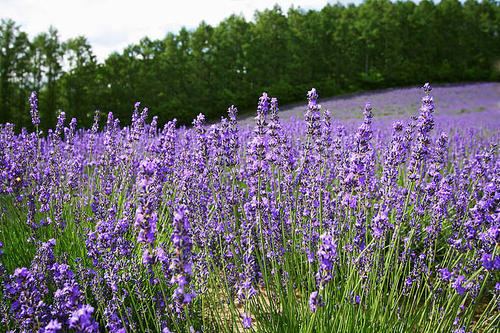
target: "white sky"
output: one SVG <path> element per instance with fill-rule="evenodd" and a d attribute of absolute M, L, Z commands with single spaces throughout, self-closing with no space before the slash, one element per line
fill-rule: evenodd
<path fill-rule="evenodd" d="M 251 20 L 255 11 L 270 8 L 277 3 L 285 13 L 292 5 L 296 8 L 300 7 L 304 9 L 320 9 L 328 3 L 338 1 L 318 0 L 203 0 L 199 1 L 191 0 L 49 0 L 0 0 L 0 18 L 11 18 L 32 38 L 38 33 L 48 31 L 50 24 L 58 30 L 61 41 L 81 35 L 86 36 L 92 47 L 94 53 L 101 62 L 113 51 L 122 51 L 127 45 L 138 42 L 142 38 L 146 36 L 152 39 L 161 39 L 169 32 L 178 32 L 182 25 L 189 29 L 196 28 L 202 20 L 213 26 L 232 14 L 242 14 L 247 20 Z M 342 3 L 359 3 L 361 0 L 343 0 Z"/>

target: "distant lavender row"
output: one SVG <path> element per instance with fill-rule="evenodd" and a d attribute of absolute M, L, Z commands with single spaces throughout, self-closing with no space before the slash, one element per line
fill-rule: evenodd
<path fill-rule="evenodd" d="M 500 83 L 494 82 L 492 83 L 476 83 L 460 85 L 442 86 L 435 87 L 433 93 L 436 105 L 440 112 L 435 116 L 437 120 L 450 116 L 456 121 L 463 121 L 463 119 L 475 119 L 476 121 L 469 124 L 476 127 L 485 126 L 500 126 Z M 362 93 L 350 96 L 333 98 L 322 102 L 323 107 L 335 110 L 334 117 L 344 120 L 357 119 L 362 117 L 362 107 L 366 101 L 370 101 L 376 109 L 376 118 L 375 125 L 385 119 L 395 120 L 409 118 L 419 106 L 416 98 L 419 90 L 415 87 L 410 88 L 394 89 L 378 92 Z M 299 121 L 302 116 L 303 106 L 286 107 L 281 114 L 281 120 L 288 120 L 292 118 Z M 247 119 L 242 123 L 247 124 Z M 440 121 L 436 124 L 440 126 Z"/>
<path fill-rule="evenodd" d="M 309 332 L 404 331 L 435 332 L 495 331 L 500 323 L 500 167 L 498 144 L 500 133 L 498 83 L 435 88 L 436 105 L 429 84 L 424 84 L 421 103 L 417 89 L 403 89 L 332 101 L 321 106 L 315 88 L 308 92 L 303 120 L 298 121 L 298 108 L 280 112 L 277 99 L 264 94 L 259 99 L 256 118 L 238 124 L 236 107 L 229 108 L 227 117 L 209 127 L 200 113 L 190 128 L 177 128 L 175 119 L 158 129 L 158 118 L 148 119 L 148 110 L 136 102 L 130 127 L 122 128 L 111 112 L 103 129 L 99 130 L 99 111 L 90 130 L 76 130 L 77 120 L 67 121 L 61 112 L 55 129 L 40 137 L 36 93 L 29 99 L 35 132 L 15 134 L 12 124 L 0 125 L 0 254 L 0 328 L 10 331 L 154 332 L 217 331 Z"/>
<path fill-rule="evenodd" d="M 481 111 L 498 111 L 499 106 L 500 83 L 496 82 L 488 83 L 474 83 L 458 85 L 451 85 L 437 86 L 433 88 L 433 96 L 435 100 L 436 107 L 439 108 L 439 113 L 435 116 L 461 114 L 461 110 L 467 110 L 468 112 Z M 409 88 L 391 89 L 385 91 L 362 93 L 351 96 L 335 98 L 328 100 L 322 104 L 326 107 L 331 108 L 335 106 L 335 109 L 340 111 L 342 115 L 351 117 L 354 115 L 343 113 L 346 112 L 359 110 L 359 105 L 368 99 L 382 111 L 382 115 L 387 115 L 387 113 L 398 114 L 398 111 L 404 111 L 406 115 L 413 114 L 415 109 L 419 107 L 419 103 L 414 99 L 418 94 L 418 87 L 407 87 Z"/>

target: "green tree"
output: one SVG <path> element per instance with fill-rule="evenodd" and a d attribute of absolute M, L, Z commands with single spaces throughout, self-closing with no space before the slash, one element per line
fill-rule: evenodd
<path fill-rule="evenodd" d="M 89 126 L 87 115 L 93 111 L 98 93 L 97 89 L 98 66 L 90 44 L 85 37 L 80 36 L 75 38 L 67 40 L 62 44 L 62 48 L 67 66 L 66 70 L 62 75 L 60 80 L 63 100 L 63 109 L 67 112 L 67 118 L 74 117 Z"/>
<path fill-rule="evenodd" d="M 61 43 L 59 41 L 58 33 L 55 28 L 50 27 L 48 33 L 42 33 L 36 36 L 32 44 L 31 58 L 32 58 L 33 79 L 32 86 L 33 90 L 39 91 L 40 101 L 40 111 L 43 118 L 42 127 L 49 128 L 56 122 L 56 112 L 58 108 L 58 80 L 62 73 L 62 61 L 64 53 Z"/>
<path fill-rule="evenodd" d="M 314 85 L 323 96 L 358 90 L 420 84 L 425 81 L 440 82 L 458 82 L 466 80 L 500 80 L 500 2 L 492 0 L 443 0 L 436 4 L 430 0 L 423 0 L 416 4 L 409 1 L 367 0 L 359 5 L 329 4 L 319 11 L 290 8 L 286 14 L 277 5 L 270 9 L 255 12 L 253 23 L 234 14 L 213 27 L 203 22 L 194 30 L 183 28 L 177 33 L 168 33 L 162 40 L 152 40 L 146 37 L 139 42 L 109 56 L 102 64 L 98 64 L 85 37 L 78 37 L 61 43 L 54 27 L 30 40 L 12 20 L 1 20 L 0 29 L 0 122 L 10 121 L 22 126 L 29 125 L 26 101 L 31 90 L 38 90 L 44 128 L 54 123 L 56 110 L 62 109 L 79 119 L 79 125 L 90 126 L 94 110 L 113 111 L 125 125 L 129 123 L 132 107 L 137 100 L 149 107 L 151 115 L 162 115 L 160 122 L 176 117 L 181 124 L 189 124 L 199 111 L 205 113 L 210 120 L 222 116 L 229 105 L 236 104 L 241 111 L 255 109 L 255 101 L 263 90 L 280 98 L 281 103 L 303 100 L 305 91 Z"/>
<path fill-rule="evenodd" d="M 17 56 L 16 44 L 16 40 L 19 34 L 19 26 L 16 25 L 14 21 L 1 19 L 0 28 L 0 123 L 3 123 L 7 121 L 12 121 L 11 108 L 13 88 L 12 80 Z"/>
<path fill-rule="evenodd" d="M 214 75 L 212 81 L 216 91 L 214 98 L 216 99 L 216 104 L 221 108 L 227 107 L 228 104 L 237 104 L 241 107 L 247 106 L 254 102 L 252 94 L 249 92 L 250 88 L 250 82 L 248 78 L 248 59 L 247 50 L 249 49 L 250 37 L 250 29 L 251 25 L 241 16 L 232 15 L 221 22 L 218 26 L 214 28 L 212 39 L 213 46 L 212 51 L 212 60 Z"/>
<path fill-rule="evenodd" d="M 16 100 L 12 100 L 12 116 L 18 127 L 29 126 L 31 125 L 28 119 L 29 115 L 26 111 L 28 106 L 28 97 L 30 94 L 31 90 L 29 78 L 30 62 L 30 43 L 27 34 L 21 31 L 16 37 L 14 45 L 15 53 L 15 57 L 13 73 L 13 84 L 16 89 L 12 94 L 12 97 Z"/>
<path fill-rule="evenodd" d="M 268 90 L 272 94 L 280 96 L 283 102 L 290 100 L 289 81 L 288 76 L 287 65 L 290 61 L 290 54 L 288 48 L 290 33 L 289 25 L 286 17 L 279 6 L 275 5 L 273 9 L 269 9 L 255 13 L 255 24 L 251 26 L 251 41 L 248 45 L 247 53 L 248 65 L 248 75 L 251 85 L 250 89 L 256 96 L 264 90 Z"/>

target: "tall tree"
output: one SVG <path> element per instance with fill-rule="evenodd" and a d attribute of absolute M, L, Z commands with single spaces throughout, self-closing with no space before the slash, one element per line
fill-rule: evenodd
<path fill-rule="evenodd" d="M 285 85 L 288 83 L 288 75 L 286 65 L 290 60 L 289 58 L 290 54 L 287 48 L 290 34 L 288 21 L 286 17 L 279 6 L 275 4 L 274 8 L 255 13 L 255 25 L 252 25 L 252 39 L 248 49 L 248 74 L 253 86 L 253 92 L 257 95 L 260 90 L 278 87 L 273 93 L 282 96 L 282 100 L 291 99 L 286 95 L 290 93 Z"/>
<path fill-rule="evenodd" d="M 62 72 L 62 58 L 64 53 L 59 39 L 57 30 L 53 27 L 50 27 L 47 37 L 43 46 L 44 61 L 43 66 L 45 67 L 46 83 L 46 90 L 44 93 L 43 106 L 42 110 L 44 110 L 46 116 L 45 125 L 49 126 L 56 123 L 56 112 L 58 103 L 57 80 L 60 76 Z"/>
<path fill-rule="evenodd" d="M 11 109 L 12 91 L 13 89 L 11 80 L 12 78 L 15 65 L 16 51 L 15 47 L 16 39 L 19 34 L 19 26 L 16 25 L 14 21 L 1 19 L 0 28 L 0 123 L 3 123 L 7 121 L 12 121 Z"/>
<path fill-rule="evenodd" d="M 30 94 L 30 88 L 29 76 L 28 74 L 30 70 L 30 43 L 27 34 L 21 31 L 17 36 L 14 44 L 15 56 L 13 74 L 13 81 L 14 85 L 17 89 L 12 95 L 16 99 L 12 101 L 12 106 L 13 118 L 19 127 L 30 125 L 30 123 L 26 121 L 28 117 L 28 113 L 26 112 L 28 104 L 28 97 Z"/>
<path fill-rule="evenodd" d="M 218 105 L 242 103 L 242 105 L 247 105 L 253 101 L 252 95 L 249 91 L 248 66 L 248 52 L 250 40 L 250 23 L 245 20 L 242 16 L 232 15 L 221 22 L 214 30 L 212 38 L 213 48 L 212 52 L 213 56 L 212 62 L 215 75 L 212 80 L 214 86 L 218 88 L 215 96 Z"/>
<path fill-rule="evenodd" d="M 85 122 L 89 118 L 87 114 L 92 112 L 98 92 L 96 89 L 98 86 L 96 80 L 98 73 L 96 58 L 93 53 L 91 46 L 85 37 L 80 36 L 69 40 L 62 44 L 62 49 L 64 53 L 64 58 L 67 65 L 66 71 L 62 74 L 61 81 L 64 101 L 64 109 L 68 112 L 68 116 L 73 116 Z"/>

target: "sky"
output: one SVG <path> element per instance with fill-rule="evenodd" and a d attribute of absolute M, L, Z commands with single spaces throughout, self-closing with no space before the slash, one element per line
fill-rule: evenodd
<path fill-rule="evenodd" d="M 138 43 L 142 38 L 147 36 L 151 39 L 163 39 L 168 32 L 177 33 L 183 26 L 189 29 L 195 29 L 202 20 L 213 26 L 232 14 L 241 14 L 248 20 L 252 20 L 255 10 L 263 10 L 277 4 L 286 12 L 292 6 L 305 9 L 322 9 L 330 0 L 274 0 L 270 1 L 260 0 L 162 0 L 4 0 L 0 0 L 0 18 L 13 20 L 29 35 L 30 39 L 40 32 L 47 32 L 51 25 L 57 29 L 61 41 L 83 35 L 87 38 L 97 58 L 101 63 L 113 50 L 120 52 L 128 45 Z M 358 3 L 362 0 L 347 0 L 339 2 L 346 3 Z"/>

